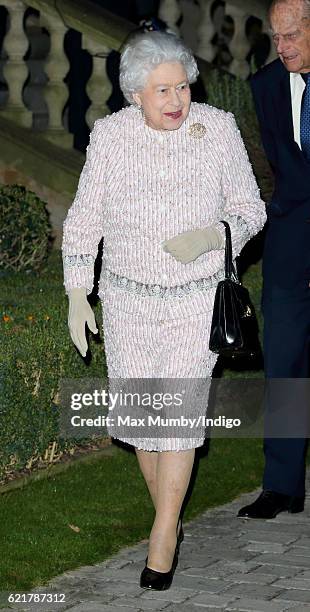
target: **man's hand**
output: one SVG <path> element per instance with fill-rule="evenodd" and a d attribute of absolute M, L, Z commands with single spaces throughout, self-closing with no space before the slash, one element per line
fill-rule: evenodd
<path fill-rule="evenodd" d="M 218 250 L 224 248 L 224 240 L 219 230 L 214 225 L 203 229 L 187 231 L 168 240 L 163 243 L 163 248 L 165 252 L 169 252 L 176 260 L 184 264 L 190 263 L 191 262 L 204 253 L 214 250 Z"/>
<path fill-rule="evenodd" d="M 74 288 L 68 292 L 69 300 L 69 306 L 68 323 L 71 339 L 83 357 L 85 357 L 88 349 L 86 338 L 85 325 L 87 322 L 88 327 L 94 334 L 98 333 L 97 327 L 93 311 L 87 299 L 86 288 Z"/>

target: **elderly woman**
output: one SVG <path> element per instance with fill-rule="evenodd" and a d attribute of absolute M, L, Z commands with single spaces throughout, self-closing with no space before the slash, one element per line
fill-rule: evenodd
<path fill-rule="evenodd" d="M 136 35 L 124 48 L 121 59 L 120 84 L 129 106 L 95 122 L 77 192 L 64 224 L 63 251 L 65 286 L 69 299 L 69 326 L 72 339 L 82 355 L 86 356 L 85 322 L 93 333 L 97 333 L 96 322 L 87 298 L 93 287 L 93 271 L 99 240 L 104 237 L 103 265 L 99 285 L 99 296 L 102 300 L 104 338 L 109 377 L 115 379 L 199 379 L 211 376 L 217 357 L 208 348 L 214 297 L 217 284 L 224 276 L 224 228 L 220 219 L 230 222 L 234 256 L 238 255 L 247 241 L 261 229 L 265 221 L 265 211 L 246 151 L 232 114 L 203 104 L 191 103 L 190 84 L 196 80 L 198 72 L 194 56 L 172 33 L 152 32 Z M 159 590 L 169 588 L 172 581 L 183 533 L 180 512 L 191 474 L 196 448 L 203 444 L 205 436 L 159 437 L 119 437 L 133 445 L 156 511 L 150 536 L 147 563 L 141 574 L 140 586 Z"/>

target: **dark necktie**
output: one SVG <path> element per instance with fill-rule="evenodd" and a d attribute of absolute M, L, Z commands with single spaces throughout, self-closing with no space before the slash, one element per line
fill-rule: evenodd
<path fill-rule="evenodd" d="M 301 111 L 300 129 L 301 143 L 302 150 L 306 158 L 310 161 L 310 79 L 309 77 L 310 73 L 305 74 L 301 74 L 306 84 L 306 88 L 305 88 L 302 102 Z"/>

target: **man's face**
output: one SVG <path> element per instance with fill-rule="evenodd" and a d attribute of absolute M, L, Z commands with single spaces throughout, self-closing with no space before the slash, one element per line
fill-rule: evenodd
<path fill-rule="evenodd" d="M 289 0 L 291 1 L 276 5 L 272 12 L 270 19 L 274 42 L 278 55 L 288 71 L 295 72 L 305 73 L 310 71 L 310 19 L 304 17 L 304 5 L 302 0 Z"/>

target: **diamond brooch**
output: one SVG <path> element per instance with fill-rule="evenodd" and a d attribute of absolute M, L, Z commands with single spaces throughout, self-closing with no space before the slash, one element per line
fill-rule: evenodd
<path fill-rule="evenodd" d="M 200 138 L 204 136 L 206 132 L 206 129 L 204 125 L 200 123 L 195 123 L 191 125 L 188 130 L 189 135 L 194 137 L 196 138 Z"/>

